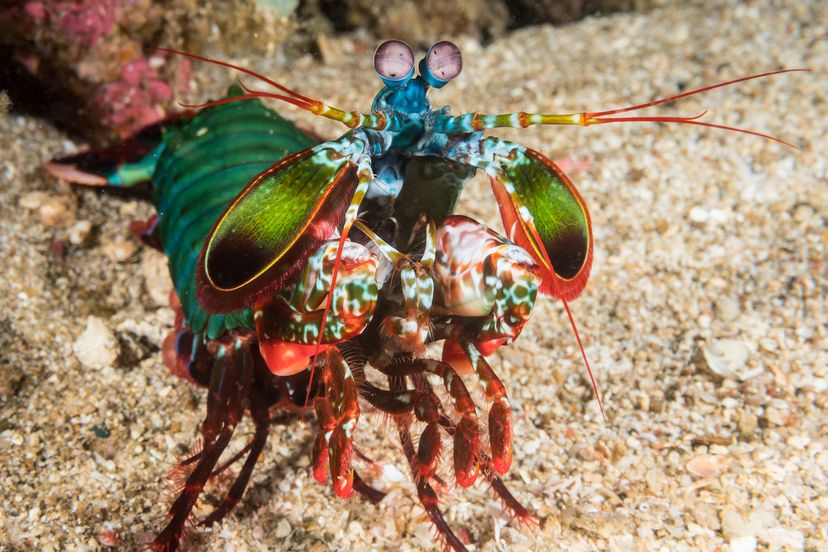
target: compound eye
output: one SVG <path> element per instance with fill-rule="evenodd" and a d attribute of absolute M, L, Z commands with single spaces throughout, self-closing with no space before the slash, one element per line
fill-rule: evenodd
<path fill-rule="evenodd" d="M 378 47 L 374 55 L 374 67 L 383 82 L 390 87 L 397 87 L 406 83 L 413 76 L 414 70 L 414 55 L 412 50 L 406 43 L 399 40 L 387 40 Z"/>
<path fill-rule="evenodd" d="M 449 41 L 441 41 L 431 46 L 427 53 L 421 68 L 424 77 L 430 85 L 438 88 L 443 86 L 448 82 L 458 76 L 462 69 L 462 57 L 459 48 L 453 43 Z M 423 64 L 427 70 L 423 72 Z"/>

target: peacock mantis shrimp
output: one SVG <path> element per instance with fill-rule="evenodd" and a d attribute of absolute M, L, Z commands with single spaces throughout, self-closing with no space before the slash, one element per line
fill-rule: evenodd
<path fill-rule="evenodd" d="M 241 499 L 266 442 L 273 413 L 281 409 L 298 412 L 314 409 L 319 425 L 312 456 L 313 476 L 343 498 L 357 493 L 376 503 L 384 497 L 353 469 L 364 409 L 386 413 L 394 423 L 422 507 L 447 547 L 466 550 L 441 513 L 435 483 L 441 483 L 440 458 L 449 455 L 454 481 L 464 488 L 483 478 L 516 518 L 529 521 L 533 515 L 509 491 L 501 478 L 513 463 L 511 409 L 506 388 L 485 357 L 516 340 L 530 317 L 538 292 L 562 301 L 588 371 L 589 365 L 568 304 L 585 289 L 593 259 L 593 234 L 587 205 L 562 169 L 538 151 L 485 134 L 489 129 L 538 125 L 590 125 L 626 122 L 658 122 L 696 125 L 744 133 L 790 145 L 763 133 L 701 121 L 699 117 L 629 116 L 625 114 L 733 84 L 801 69 L 779 70 L 736 79 L 643 104 L 613 110 L 564 114 L 511 113 L 451 115 L 448 108 L 432 109 L 428 89 L 444 87 L 462 71 L 461 51 L 448 40 L 434 44 L 416 66 L 412 49 L 400 40 L 386 40 L 376 49 L 373 66 L 383 84 L 368 113 L 349 112 L 308 97 L 243 67 L 183 52 L 163 51 L 240 71 L 274 88 L 274 92 L 234 87 L 227 98 L 211 102 L 147 128 L 120 146 L 52 161 L 46 168 L 55 176 L 84 185 L 126 187 L 151 180 L 157 216 L 132 228 L 141 239 L 166 253 L 175 290 L 176 326 L 164 343 L 164 362 L 177 374 L 209 390 L 199 449 L 181 462 L 188 479 L 169 510 L 169 523 L 149 545 L 156 550 L 177 550 L 206 482 L 237 462 L 244 461 L 220 505 L 195 523 L 206 526 L 223 519 Z M 454 211 L 461 190 L 478 170 L 489 177 L 506 236 Z M 263 105 L 263 99 L 279 100 L 345 125 L 351 129 L 338 139 L 320 142 Z M 219 463 L 244 415 L 253 419 L 255 434 L 239 453 Z M 488 412 L 474 401 L 467 380 L 480 387 L 489 404 Z M 430 358 L 425 347 L 443 341 L 441 358 Z"/>

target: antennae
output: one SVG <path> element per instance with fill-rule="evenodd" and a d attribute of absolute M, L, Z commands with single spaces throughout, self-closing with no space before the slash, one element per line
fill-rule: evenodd
<path fill-rule="evenodd" d="M 455 117 L 447 116 L 439 120 L 435 126 L 438 131 L 452 134 L 471 132 L 492 128 L 522 128 L 541 124 L 585 126 L 621 122 L 653 122 L 689 124 L 731 131 L 755 136 L 773 141 L 797 149 L 795 145 L 770 135 L 751 130 L 712 123 L 698 121 L 706 112 L 696 117 L 665 116 L 637 117 L 607 117 L 612 115 L 634 111 L 672 102 L 701 93 L 751 80 L 792 72 L 811 72 L 806 68 L 797 68 L 772 71 L 740 78 L 708 86 L 649 102 L 617 109 L 595 112 L 586 112 L 563 114 L 546 114 L 521 112 L 492 115 L 477 113 L 470 113 Z"/>
<path fill-rule="evenodd" d="M 589 363 L 576 326 L 573 316 L 566 300 L 567 299 L 561 299 L 571 325 L 590 379 L 593 391 L 598 402 L 602 417 L 605 423 L 607 421 L 604 410 L 601 397 Z"/>
<path fill-rule="evenodd" d="M 264 92 L 254 91 L 246 94 L 198 104 L 189 104 L 179 101 L 179 105 L 186 108 L 203 108 L 216 106 L 249 99 L 262 98 L 269 98 L 284 101 L 306 110 L 312 110 L 312 105 L 306 103 L 301 100 L 286 96 Z"/>
<path fill-rule="evenodd" d="M 221 100 L 194 105 L 180 104 L 185 107 L 196 108 L 211 107 L 228 103 L 256 98 L 269 98 L 287 102 L 320 116 L 340 122 L 352 128 L 361 127 L 381 130 L 385 129 L 394 130 L 400 127 L 399 118 L 392 114 L 387 115 L 379 113 L 364 114 L 353 111 L 345 111 L 329 105 L 324 102 L 309 98 L 254 71 L 238 65 L 170 48 L 158 48 L 154 51 L 170 53 L 236 70 L 253 77 L 275 88 L 286 95 L 254 90 L 240 84 L 247 94 Z"/>
<path fill-rule="evenodd" d="M 694 120 L 699 117 L 687 118 L 684 117 L 655 116 L 651 117 L 619 117 L 603 118 L 605 117 L 594 118 L 584 125 L 613 123 L 624 122 L 654 122 L 675 123 L 695 125 L 731 131 L 755 136 L 773 141 L 797 150 L 801 150 L 798 146 L 771 135 L 752 130 L 706 122 Z"/>
<path fill-rule="evenodd" d="M 317 101 L 300 94 L 256 72 L 241 66 L 226 62 L 175 49 L 174 48 L 156 48 L 155 51 L 170 53 L 180 55 L 189 58 L 233 69 L 242 72 L 270 85 L 287 94 L 296 98 L 312 104 Z"/>
<path fill-rule="evenodd" d="M 743 77 L 693 90 L 650 102 L 627 107 L 599 112 L 589 113 L 586 115 L 597 117 L 602 117 L 606 115 L 629 112 L 672 102 L 694 95 L 743 82 L 789 72 L 810 72 L 810 69 L 802 68 L 784 69 Z"/>

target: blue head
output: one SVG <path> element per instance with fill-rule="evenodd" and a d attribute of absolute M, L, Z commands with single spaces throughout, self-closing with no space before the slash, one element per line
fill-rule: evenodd
<path fill-rule="evenodd" d="M 448 41 L 441 41 L 431 46 L 425 56 L 420 62 L 418 67 L 420 75 L 415 77 L 414 56 L 413 52 L 407 44 L 398 40 L 388 40 L 379 45 L 374 56 L 374 68 L 385 85 L 375 97 L 372 109 L 376 111 L 389 108 L 407 115 L 425 114 L 431 111 L 431 105 L 426 96 L 429 87 L 440 88 L 460 74 L 462 67 L 462 57 L 456 45 Z"/>

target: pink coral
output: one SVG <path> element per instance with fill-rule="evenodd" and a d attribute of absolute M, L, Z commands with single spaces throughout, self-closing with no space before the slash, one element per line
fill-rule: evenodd
<path fill-rule="evenodd" d="M 164 117 L 164 107 L 173 97 L 172 82 L 185 91 L 192 76 L 189 62 L 177 64 L 162 77 L 159 73 L 161 58 L 146 56 L 147 42 L 161 29 L 165 3 L 160 0 L 19 0 L 10 6 L 0 0 L 0 26 L 6 25 L 19 45 L 11 54 L 34 75 L 47 80 L 54 69 L 59 68 L 63 77 L 56 87 L 62 92 L 76 97 L 79 103 L 87 108 L 72 115 L 92 134 L 101 134 L 107 126 L 122 135 L 127 135 Z M 84 119 L 90 113 L 98 119 L 89 125 Z"/>
<path fill-rule="evenodd" d="M 164 109 L 158 104 L 169 101 L 172 97 L 172 89 L 160 76 L 148 59 L 140 59 L 130 63 L 123 68 L 120 79 L 104 86 L 96 95 L 97 103 L 100 107 L 105 124 L 115 129 L 123 136 L 129 135 L 143 127 L 156 122 L 165 116 Z"/>
<path fill-rule="evenodd" d="M 36 1 L 27 2 L 24 8 L 25 13 L 32 19 L 38 22 L 41 22 L 46 20 L 48 16 L 48 12 L 42 2 Z"/>
<path fill-rule="evenodd" d="M 91 46 L 110 33 L 116 23 L 117 13 L 120 8 L 127 0 L 31 0 L 24 5 L 24 13 L 38 23 L 52 25 L 63 33 L 67 39 L 85 47 Z"/>

